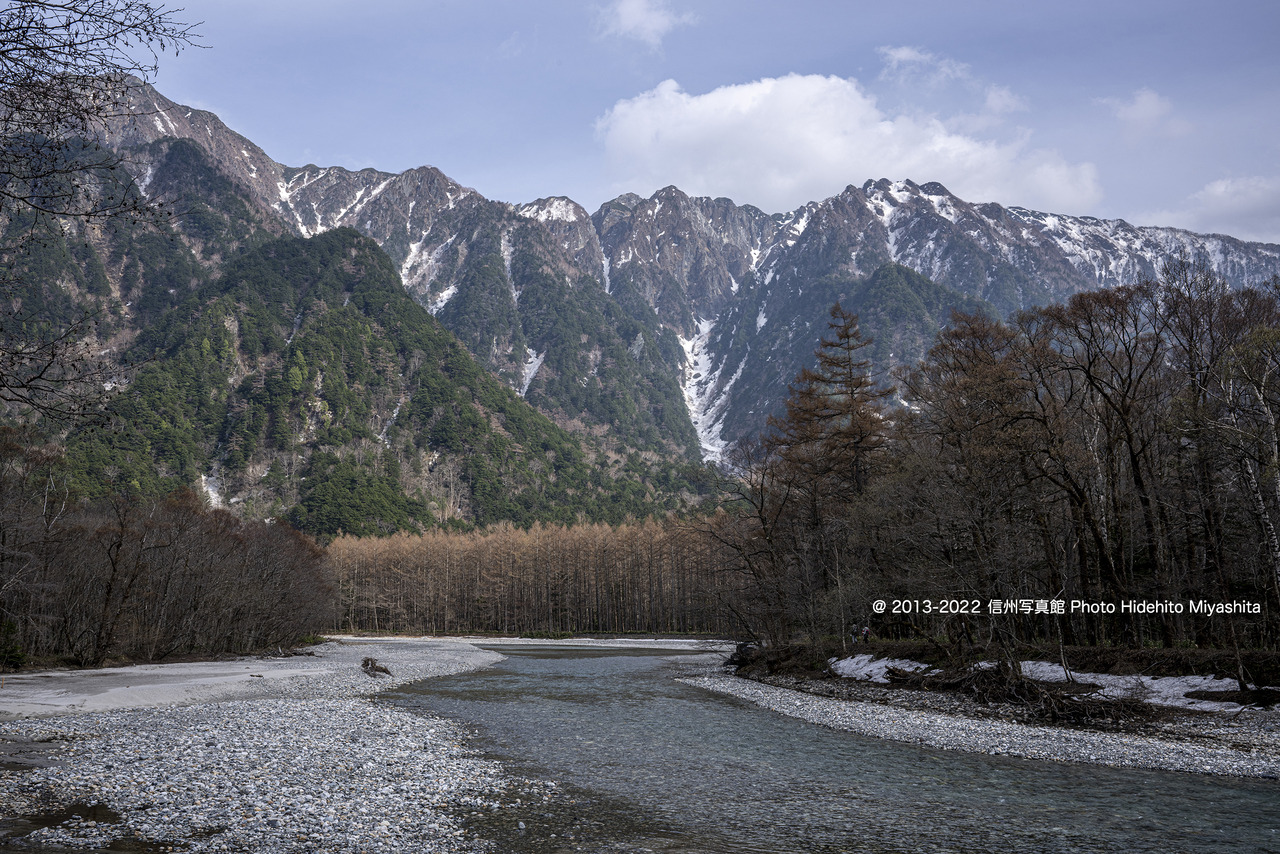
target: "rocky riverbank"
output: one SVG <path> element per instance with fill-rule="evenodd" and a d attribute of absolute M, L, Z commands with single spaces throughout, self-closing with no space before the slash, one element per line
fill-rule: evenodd
<path fill-rule="evenodd" d="M 540 784 L 508 777 L 496 763 L 479 758 L 465 745 L 465 733 L 449 722 L 406 712 L 367 697 L 398 684 L 482 667 L 502 657 L 459 642 L 419 641 L 356 642 L 326 644 L 311 656 L 77 674 L 96 693 L 21 692 L 22 682 L 0 690 L 0 710 L 40 708 L 76 711 L 97 705 L 128 705 L 133 682 L 143 682 L 140 699 L 181 703 L 154 708 L 124 708 L 15 720 L 0 724 L 0 738 L 14 746 L 19 759 L 41 747 L 33 767 L 8 766 L 0 776 L 0 828 L 22 838 L 0 841 L 0 845 L 99 848 L 118 840 L 135 850 L 165 850 L 175 845 L 195 851 L 314 852 L 439 852 L 477 849 L 462 822 L 468 814 L 498 809 L 500 798 L 537 798 Z M 363 657 L 376 657 L 393 675 L 372 678 L 359 667 Z M 72 683 L 76 674 L 50 674 L 46 681 Z M 41 814 L 55 818 L 34 823 L 14 818 Z"/>
<path fill-rule="evenodd" d="M 941 749 L 1049 760 L 1232 776 L 1280 779 L 1280 713 L 1248 709 L 1234 713 L 1173 713 L 1139 731 L 1130 728 L 1112 732 L 1021 723 L 1011 719 L 1015 711 L 972 703 L 957 695 L 896 689 L 851 679 L 805 680 L 792 677 L 770 677 L 759 681 L 734 676 L 726 672 L 684 678 L 686 683 L 744 699 L 771 710 L 817 724 L 854 733 Z"/>
<path fill-rule="evenodd" d="M 0 698 L 0 778 L 0 851 L 101 849 L 161 852 L 175 847 L 196 852 L 459 852 L 480 850 L 484 845 L 468 828 L 515 805 L 525 808 L 554 799 L 555 783 L 518 778 L 468 748 L 467 733 L 450 722 L 404 711 L 371 696 L 396 685 L 484 667 L 502 657 L 461 640 L 346 640 L 322 646 L 311 656 L 7 677 Z M 906 690 L 851 679 L 750 681 L 705 666 L 685 672 L 682 681 L 823 726 L 934 748 L 1029 758 L 1242 777 L 1280 778 L 1280 714 L 1248 709 L 1233 714 L 1177 712 L 1137 729 L 1100 732 L 1020 723 L 999 707 L 979 706 L 956 695 Z M 359 666 L 365 657 L 376 658 L 391 674 L 372 678 Z"/>

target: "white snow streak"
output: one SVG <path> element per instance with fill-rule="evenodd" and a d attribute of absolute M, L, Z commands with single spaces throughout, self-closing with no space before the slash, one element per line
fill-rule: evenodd
<path fill-rule="evenodd" d="M 428 307 L 428 312 L 434 316 L 439 313 L 458 291 L 457 284 L 451 284 L 432 301 Z"/>
<path fill-rule="evenodd" d="M 513 301 L 518 303 L 520 292 L 516 289 L 512 275 L 513 246 L 510 240 L 510 235 L 509 231 L 504 231 L 501 236 L 500 248 L 504 263 L 505 274 Z"/>
<path fill-rule="evenodd" d="M 728 393 L 741 374 L 745 363 L 745 359 L 731 379 L 721 387 L 718 381 L 723 368 L 712 370 L 712 357 L 708 347 L 715 320 L 698 320 L 697 332 L 693 338 L 679 338 L 687 360 L 680 376 L 680 383 L 689 415 L 697 434 L 704 459 L 716 461 L 722 458 L 729 444 L 721 437 L 723 421 L 729 400 Z"/>
<path fill-rule="evenodd" d="M 421 240 L 410 244 L 409 252 L 401 266 L 401 278 L 405 285 L 418 285 L 424 289 L 428 288 L 438 273 L 438 266 L 440 257 L 454 241 L 458 235 L 453 236 L 436 247 L 423 262 L 422 258 L 423 254 L 422 249 L 425 244 L 431 229 L 429 228 L 422 233 Z M 415 274 L 414 269 L 424 263 L 426 268 L 424 273 Z"/>
<path fill-rule="evenodd" d="M 518 393 L 522 398 L 526 396 L 528 390 L 538 371 L 545 360 L 546 352 L 538 353 L 533 353 L 535 352 L 527 348 L 527 358 L 523 366 L 522 382 L 521 387 Z"/>
<path fill-rule="evenodd" d="M 201 475 L 201 487 L 207 497 L 210 507 L 215 508 L 219 508 L 225 506 L 221 493 L 221 482 L 215 471 L 211 471 L 209 475 Z"/>
<path fill-rule="evenodd" d="M 388 431 L 395 421 L 402 407 L 404 401 L 400 400 L 397 404 L 380 433 L 377 439 L 386 447 L 390 448 L 390 443 L 387 438 Z"/>

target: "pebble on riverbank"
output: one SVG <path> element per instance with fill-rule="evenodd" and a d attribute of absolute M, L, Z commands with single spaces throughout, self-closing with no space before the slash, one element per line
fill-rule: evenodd
<path fill-rule="evenodd" d="M 459 644 L 435 659 L 406 645 L 361 645 L 323 649 L 324 675 L 247 683 L 283 697 L 12 721 L 0 725 L 0 738 L 55 739 L 57 766 L 0 772 L 0 814 L 13 817 L 82 804 L 102 804 L 121 817 L 117 824 L 72 819 L 28 834 L 25 843 L 100 847 L 113 839 L 128 838 L 164 845 L 181 844 L 193 851 L 318 852 L 431 852 L 476 850 L 457 816 L 465 812 L 497 809 L 499 796 L 513 783 L 494 762 L 478 758 L 464 744 L 465 734 L 454 725 L 363 698 L 367 695 L 408 681 L 481 667 L 499 657 Z M 372 681 L 358 668 L 361 658 L 372 653 L 397 675 Z"/>
<path fill-rule="evenodd" d="M 937 748 L 1041 760 L 1063 761 L 1230 776 L 1280 779 L 1280 734 L 1273 725 L 1273 717 L 1244 723 L 1214 719 L 1191 731 L 1171 731 L 1169 738 L 1121 733 L 1095 732 L 1049 726 L 1036 726 L 991 719 L 984 719 L 912 707 L 911 692 L 895 692 L 894 703 L 854 701 L 824 697 L 723 674 L 708 674 L 682 679 L 688 684 L 744 699 L 774 711 L 821 725 L 865 735 Z"/>

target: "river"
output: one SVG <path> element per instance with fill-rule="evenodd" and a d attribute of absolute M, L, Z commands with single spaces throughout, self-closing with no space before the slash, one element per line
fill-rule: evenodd
<path fill-rule="evenodd" d="M 824 729 L 676 681 L 677 675 L 714 659 L 674 655 L 671 651 L 572 647 L 494 646 L 509 658 L 484 671 L 420 682 L 383 695 L 386 701 L 463 721 L 476 731 L 481 748 L 523 776 L 556 782 L 552 798 L 525 797 L 498 813 L 468 817 L 474 831 L 497 842 L 498 850 L 534 854 L 576 851 L 742 852 L 780 854 L 807 852 L 1096 852 L 1101 851 L 1280 852 L 1280 783 L 1024 760 L 935 750 Z"/>

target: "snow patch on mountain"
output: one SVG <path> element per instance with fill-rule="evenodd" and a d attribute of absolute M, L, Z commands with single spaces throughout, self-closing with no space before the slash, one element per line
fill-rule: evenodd
<path fill-rule="evenodd" d="M 877 191 L 868 197 L 868 209 L 882 222 L 887 234 L 887 247 L 891 261 L 898 262 L 900 256 L 898 248 L 898 232 L 896 226 L 904 211 L 896 195 L 892 193 L 888 194 L 892 200 Z"/>
<path fill-rule="evenodd" d="M 378 436 L 378 440 L 386 447 L 390 447 L 390 442 L 387 437 L 390 429 L 395 422 L 400 412 L 404 402 L 404 398 L 397 402 L 397 403 Z"/>
<path fill-rule="evenodd" d="M 210 507 L 215 508 L 225 507 L 225 503 L 221 491 L 222 486 L 220 477 L 214 469 L 207 475 L 202 474 L 200 477 L 202 490 L 205 494 Z"/>
<path fill-rule="evenodd" d="M 346 215 L 348 211 L 352 211 L 352 218 L 358 216 L 361 211 L 384 191 L 394 180 L 394 176 L 386 179 L 380 183 L 365 195 L 366 188 L 361 188 L 356 198 L 351 205 L 341 211 L 334 219 L 335 228 Z"/>
<path fill-rule="evenodd" d="M 514 249 L 510 239 L 510 230 L 504 230 L 501 235 L 500 245 L 500 249 L 504 264 L 504 268 L 507 281 L 513 302 L 518 302 L 520 293 L 516 290 L 512 274 L 512 262 Z"/>
<path fill-rule="evenodd" d="M 559 196 L 548 200 L 529 203 L 517 209 L 516 213 L 521 216 L 537 220 L 544 223 L 553 220 L 568 222 L 574 222 L 582 218 L 579 206 L 571 200 Z"/>
<path fill-rule="evenodd" d="M 741 374 L 745 363 L 745 359 L 729 382 L 721 386 L 719 381 L 724 365 L 713 371 L 713 358 L 709 348 L 710 339 L 716 320 L 697 320 L 697 333 L 692 338 L 678 337 L 685 355 L 685 364 L 680 375 L 680 382 L 687 410 L 698 437 L 704 460 L 720 461 L 729 445 L 722 437 L 723 420 L 729 401 L 729 391 Z"/>
<path fill-rule="evenodd" d="M 311 209 L 316 221 L 316 226 L 314 230 L 310 227 L 296 208 L 293 201 L 293 196 L 313 183 L 321 179 L 328 173 L 329 169 L 321 169 L 312 177 L 309 172 L 304 170 L 293 177 L 288 183 L 282 182 L 277 182 L 280 199 L 275 205 L 276 209 L 283 213 L 287 211 L 293 218 L 300 234 L 307 239 L 323 230 L 323 225 L 317 203 L 313 200 L 311 204 Z"/>
<path fill-rule="evenodd" d="M 451 284 L 443 291 L 429 304 L 428 309 L 429 313 L 433 315 L 437 315 L 457 293 L 458 289 L 457 284 Z"/>
<path fill-rule="evenodd" d="M 718 393 L 709 402 L 705 410 L 704 419 L 706 426 L 698 431 L 704 457 L 708 461 L 717 461 L 722 460 L 731 443 L 722 438 L 724 422 L 730 401 L 731 391 L 743 372 L 749 358 L 745 355 L 732 377 L 722 385 Z M 716 372 L 717 381 L 724 366 Z"/>
<path fill-rule="evenodd" d="M 804 233 L 810 221 L 811 209 L 807 206 L 793 213 L 789 222 L 784 225 L 783 232 L 785 236 L 782 241 L 786 247 L 791 248 Z"/>
<path fill-rule="evenodd" d="M 1038 228 L 1041 234 L 1057 246 L 1075 268 L 1099 286 L 1113 286 L 1159 275 L 1165 262 L 1179 256 L 1207 261 L 1219 274 L 1225 275 L 1232 265 L 1249 264 L 1241 250 L 1268 260 L 1280 257 L 1280 251 L 1270 245 L 1250 244 L 1217 235 L 1202 235 L 1173 228 L 1134 226 L 1124 220 L 1069 216 L 1035 211 L 1011 206 L 1007 212 L 1017 220 Z M 1255 275 L 1259 281 L 1267 277 L 1264 271 Z"/>
<path fill-rule="evenodd" d="M 341 221 L 351 209 L 360 203 L 360 201 L 368 189 L 367 187 L 360 187 L 358 190 L 354 199 L 336 213 L 333 217 L 333 221 L 335 224 Z"/>
<path fill-rule="evenodd" d="M 922 193 L 923 196 L 931 205 L 937 214 L 946 219 L 953 224 L 957 222 L 960 217 L 960 212 L 950 195 Z"/>
<path fill-rule="evenodd" d="M 446 210 L 453 210 L 457 204 L 471 195 L 471 191 L 452 185 L 446 192 L 446 196 L 448 200 Z M 455 189 L 460 191 L 456 197 L 454 194 Z"/>
<path fill-rule="evenodd" d="M 402 276 L 405 286 L 416 285 L 424 291 L 429 288 L 439 272 L 439 263 L 441 257 L 457 238 L 456 234 L 434 248 L 423 262 L 422 257 L 422 248 L 431 229 L 423 232 L 422 241 L 410 245 L 410 252 L 401 268 L 409 273 Z M 422 267 L 426 269 L 415 272 L 413 266 Z"/>
<path fill-rule="evenodd" d="M 410 282 L 411 271 L 420 258 L 422 248 L 425 244 L 429 230 L 423 232 L 421 239 L 416 242 L 411 242 L 405 259 L 402 263 L 400 269 L 401 280 L 407 286 Z"/>
<path fill-rule="evenodd" d="M 526 360 L 523 365 L 521 387 L 518 393 L 521 398 L 525 397 L 531 384 L 540 368 L 545 360 L 547 352 L 536 353 L 531 349 L 526 348 L 527 356 Z"/>

